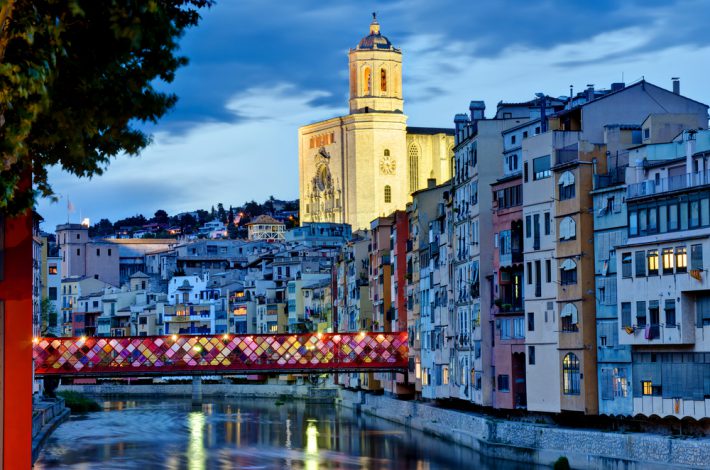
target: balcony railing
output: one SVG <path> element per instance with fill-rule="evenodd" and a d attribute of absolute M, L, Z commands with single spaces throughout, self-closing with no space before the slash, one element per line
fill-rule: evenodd
<path fill-rule="evenodd" d="M 625 183 L 625 179 L 626 171 L 627 166 L 620 166 L 622 167 L 617 167 L 605 174 L 594 175 L 594 189 L 600 189 L 610 187 Z"/>
<path fill-rule="evenodd" d="M 702 172 L 683 174 L 657 180 L 650 180 L 638 183 L 632 184 L 627 187 L 627 199 L 654 195 L 667 192 L 683 190 L 710 184 L 710 169 Z"/>
<path fill-rule="evenodd" d="M 578 150 L 576 145 L 574 145 L 573 148 L 569 148 L 561 149 L 556 152 L 556 156 L 555 165 L 559 165 L 572 162 L 578 160 Z"/>

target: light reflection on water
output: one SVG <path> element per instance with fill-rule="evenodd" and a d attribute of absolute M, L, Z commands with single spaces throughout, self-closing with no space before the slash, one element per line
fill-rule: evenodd
<path fill-rule="evenodd" d="M 298 401 L 278 407 L 268 400 L 207 399 L 202 406 L 193 407 L 190 400 L 172 399 L 161 400 L 108 401 L 103 403 L 104 411 L 73 418 L 59 427 L 49 439 L 35 466 L 38 470 L 62 468 L 82 469 L 136 469 L 145 470 L 159 468 L 177 470 L 230 469 L 234 468 L 255 469 L 280 468 L 314 470 L 320 468 L 345 469 L 381 469 L 396 468 L 409 469 L 474 468 L 478 469 L 515 468 L 510 462 L 484 461 L 473 451 L 372 417 L 357 416 L 350 409 L 338 409 L 331 405 L 307 405 Z"/>

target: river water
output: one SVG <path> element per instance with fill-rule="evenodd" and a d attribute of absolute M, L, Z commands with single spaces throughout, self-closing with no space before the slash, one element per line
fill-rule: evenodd
<path fill-rule="evenodd" d="M 138 400 L 102 401 L 104 411 L 73 417 L 58 428 L 48 439 L 34 469 L 189 469 L 316 469 L 321 468 L 344 469 L 457 469 L 530 468 L 506 462 L 486 460 L 472 450 L 369 416 L 359 416 L 352 410 L 331 405 L 309 405 L 299 401 L 283 403 L 262 399 L 207 399 L 200 405 L 194 406 L 189 399 L 168 399 L 160 400 Z"/>

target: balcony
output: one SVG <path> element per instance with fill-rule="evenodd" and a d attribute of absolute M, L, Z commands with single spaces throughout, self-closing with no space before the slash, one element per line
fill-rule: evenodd
<path fill-rule="evenodd" d="M 601 189 L 611 187 L 625 183 L 625 178 L 627 165 L 623 165 L 625 166 L 617 167 L 605 174 L 594 175 L 594 189 Z"/>
<path fill-rule="evenodd" d="M 556 156 L 555 165 L 560 165 L 573 162 L 578 160 L 578 152 L 577 145 L 576 144 L 556 151 Z"/>
<path fill-rule="evenodd" d="M 656 180 L 648 180 L 643 182 L 632 184 L 627 187 L 627 199 L 645 197 L 669 192 L 680 191 L 703 186 L 710 185 L 710 169 L 702 172 L 684 174 Z"/>

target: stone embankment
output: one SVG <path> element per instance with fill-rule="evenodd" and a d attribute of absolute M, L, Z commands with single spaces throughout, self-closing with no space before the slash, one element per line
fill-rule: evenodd
<path fill-rule="evenodd" d="M 446 409 L 415 401 L 405 401 L 379 395 L 341 390 L 342 406 L 358 409 L 361 413 L 385 419 L 474 449 L 486 456 L 548 466 L 553 464 L 559 457 L 566 456 L 573 469 L 621 469 L 628 470 L 682 468 L 710 468 L 710 438 L 680 438 L 640 433 L 622 433 L 566 428 L 522 422 L 500 420 L 476 414 Z"/>
<path fill-rule="evenodd" d="M 70 410 L 65 407 L 63 398 L 57 398 L 55 399 L 45 399 L 34 403 L 33 408 L 32 439 L 32 454 L 33 462 L 37 458 L 44 442 L 57 426 L 69 418 Z"/>

